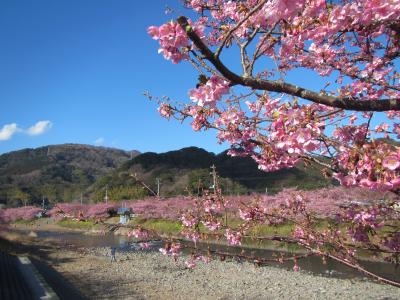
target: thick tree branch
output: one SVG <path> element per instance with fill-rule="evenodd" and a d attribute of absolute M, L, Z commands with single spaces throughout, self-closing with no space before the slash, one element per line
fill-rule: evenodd
<path fill-rule="evenodd" d="M 379 111 L 400 110 L 400 99 L 385 99 L 373 101 L 363 101 L 354 99 L 334 97 L 324 94 L 315 92 L 292 84 L 281 81 L 264 80 L 250 77 L 246 77 L 240 76 L 228 69 L 220 60 L 203 42 L 190 26 L 186 17 L 182 16 L 177 20 L 180 25 L 186 32 L 190 39 L 208 61 L 228 80 L 234 85 L 241 85 L 260 90 L 264 90 L 272 92 L 283 93 L 293 96 L 299 97 L 320 104 L 333 107 L 356 111 Z"/>

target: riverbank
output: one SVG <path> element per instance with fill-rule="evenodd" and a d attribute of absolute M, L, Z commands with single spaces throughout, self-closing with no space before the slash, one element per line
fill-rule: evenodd
<path fill-rule="evenodd" d="M 64 245 L 48 239 L 41 239 L 4 232 L 1 235 L 14 245 L 9 251 L 28 254 L 52 267 L 61 274 L 76 288 L 85 296 L 91 299 L 199 299 L 339 299 L 400 299 L 400 289 L 391 286 L 379 284 L 368 280 L 355 280 L 331 278 L 310 275 L 301 271 L 297 272 L 268 266 L 264 267 L 257 267 L 253 264 L 247 262 L 225 261 L 214 260 L 207 264 L 200 262 L 195 269 L 187 269 L 182 258 L 175 262 L 171 258 L 164 256 L 157 252 L 117 252 L 117 262 L 111 262 L 109 258 L 109 248 L 77 248 L 70 245 Z"/>
<path fill-rule="evenodd" d="M 80 222 L 69 220 L 68 219 L 59 221 L 51 218 L 41 218 L 28 221 L 19 221 L 9 224 L 8 226 L 13 229 L 22 230 L 42 230 L 51 231 L 66 232 L 70 231 L 83 232 L 88 232 L 99 233 L 106 228 L 101 224 L 95 224 L 90 221 Z"/>

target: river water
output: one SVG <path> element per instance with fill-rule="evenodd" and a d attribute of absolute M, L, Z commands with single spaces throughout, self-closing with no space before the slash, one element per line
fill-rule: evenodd
<path fill-rule="evenodd" d="M 133 238 L 117 235 L 110 233 L 103 235 L 87 235 L 77 232 L 38 231 L 35 231 L 38 238 L 51 238 L 67 245 L 90 248 L 97 247 L 117 247 L 117 252 L 134 251 L 143 251 L 139 243 Z M 324 264 L 320 257 L 314 256 L 310 256 L 298 260 L 298 264 L 301 270 L 309 272 L 318 275 L 350 279 L 353 278 L 362 278 L 366 276 L 349 267 L 328 258 Z M 279 255 L 287 253 L 270 250 L 244 247 L 230 247 L 222 245 L 210 244 L 201 243 L 197 245 L 200 251 L 208 249 L 226 253 L 238 254 L 240 253 L 246 256 L 257 257 L 268 259 L 274 258 Z M 386 278 L 393 280 L 400 280 L 400 267 L 396 268 L 394 264 L 371 261 L 363 261 L 362 264 L 366 269 Z M 288 261 L 281 263 L 277 262 L 268 262 L 269 265 L 291 269 L 293 268 L 293 261 Z M 156 251 L 164 245 L 164 241 L 150 241 L 150 247 L 147 251 Z M 186 246 L 192 247 L 193 243 L 186 243 Z M 187 249 L 183 252 L 189 252 L 194 250 Z"/>

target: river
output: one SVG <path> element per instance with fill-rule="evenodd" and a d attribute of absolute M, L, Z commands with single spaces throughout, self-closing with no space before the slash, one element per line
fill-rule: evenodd
<path fill-rule="evenodd" d="M 150 248 L 147 250 L 142 250 L 140 244 L 134 238 L 108 233 L 104 235 L 88 235 L 78 232 L 64 232 L 39 230 L 35 232 L 38 238 L 43 239 L 47 238 L 55 240 L 62 244 L 88 248 L 106 247 L 117 247 L 117 252 L 136 251 L 156 251 L 164 245 L 164 241 L 150 241 Z M 301 269 L 310 273 L 329 277 L 344 278 L 349 279 L 366 277 L 357 271 L 333 260 L 328 258 L 324 264 L 320 257 L 314 256 L 309 256 L 298 260 L 298 264 Z M 247 256 L 270 259 L 282 255 L 288 255 L 288 253 L 256 248 L 242 247 L 230 247 L 218 244 L 204 243 L 199 243 L 197 246 L 200 252 L 208 250 L 234 254 L 240 254 Z M 396 280 L 400 280 L 400 268 L 396 268 L 394 264 L 384 262 L 370 261 L 362 261 L 362 266 L 366 269 L 388 279 Z M 272 261 L 267 264 L 279 267 L 289 269 L 293 268 L 293 261 L 288 261 L 281 263 L 276 261 Z M 189 253 L 194 250 L 189 248 L 193 247 L 193 243 L 184 242 L 184 245 L 189 246 L 184 252 Z M 240 259 L 235 258 L 240 264 Z M 29 234 L 29 231 L 24 232 Z"/>

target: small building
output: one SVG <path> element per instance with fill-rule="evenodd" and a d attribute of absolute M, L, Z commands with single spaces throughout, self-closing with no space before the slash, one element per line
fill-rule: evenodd
<path fill-rule="evenodd" d="M 129 221 L 132 215 L 131 209 L 130 208 L 122 207 L 123 208 L 118 208 L 117 213 L 120 217 L 119 224 L 127 224 Z"/>

